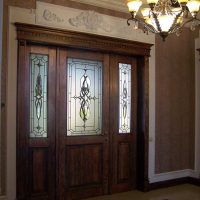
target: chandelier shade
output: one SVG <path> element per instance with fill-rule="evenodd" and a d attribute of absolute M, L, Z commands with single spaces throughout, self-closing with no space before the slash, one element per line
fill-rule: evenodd
<path fill-rule="evenodd" d="M 198 27 L 200 23 L 200 19 L 198 19 L 198 15 L 200 8 L 200 0 L 146 0 L 147 4 L 145 4 L 140 0 L 129 0 L 127 3 L 131 17 L 127 21 L 128 26 L 132 20 L 136 24 L 142 25 L 143 31 L 147 33 L 150 32 L 158 34 L 162 37 L 163 41 L 170 34 L 175 33 L 178 37 L 182 31 L 186 24 L 190 23 L 191 29 L 193 31 L 197 25 Z M 141 11 L 141 14 L 138 12 Z"/>

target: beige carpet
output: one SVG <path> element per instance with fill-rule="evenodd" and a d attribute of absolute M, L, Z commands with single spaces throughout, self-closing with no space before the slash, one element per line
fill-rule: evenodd
<path fill-rule="evenodd" d="M 185 185 L 181 185 L 167 188 L 155 190 L 148 192 L 147 192 L 133 191 L 122 193 L 111 195 L 101 196 L 93 198 L 89 198 L 88 200 L 200 200 L 200 187 L 188 184 L 183 184 Z"/>

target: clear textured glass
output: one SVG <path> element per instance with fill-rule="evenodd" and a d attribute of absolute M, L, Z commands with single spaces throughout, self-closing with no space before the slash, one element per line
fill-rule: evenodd
<path fill-rule="evenodd" d="M 102 109 L 102 62 L 89 60 L 70 58 L 68 58 L 67 63 L 67 86 L 68 84 L 67 91 L 67 136 L 86 135 L 96 135 L 101 134 L 101 125 L 102 121 L 101 117 Z"/>
<path fill-rule="evenodd" d="M 47 136 L 47 84 L 48 64 L 48 56 L 46 55 L 34 54 L 30 54 L 30 135 L 28 135 L 32 138 L 42 137 L 46 138 Z"/>
<path fill-rule="evenodd" d="M 132 65 L 128 64 L 119 63 L 119 133 L 130 133 L 130 128 L 131 110 L 131 66 Z"/>

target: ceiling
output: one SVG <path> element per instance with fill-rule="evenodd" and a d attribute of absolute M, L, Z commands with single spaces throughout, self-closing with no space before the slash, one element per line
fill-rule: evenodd
<path fill-rule="evenodd" d="M 73 1 L 86 4 L 92 5 L 100 7 L 109 9 L 122 12 L 127 13 L 128 13 L 128 8 L 126 4 L 126 0 L 70 0 Z"/>

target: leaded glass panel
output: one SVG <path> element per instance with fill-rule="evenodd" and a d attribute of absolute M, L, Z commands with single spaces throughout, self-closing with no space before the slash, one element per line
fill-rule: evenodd
<path fill-rule="evenodd" d="M 131 109 L 131 66 L 132 65 L 128 64 L 119 63 L 119 133 L 130 133 L 130 127 Z"/>
<path fill-rule="evenodd" d="M 46 55 L 34 54 L 30 54 L 30 135 L 28 135 L 32 138 L 43 137 L 47 137 L 47 84 L 48 64 L 48 56 Z"/>
<path fill-rule="evenodd" d="M 102 62 L 90 60 L 78 59 L 72 58 L 68 58 L 67 63 L 67 86 L 68 84 L 67 91 L 67 136 L 84 135 L 96 135 L 101 134 L 101 128 L 102 98 Z"/>

